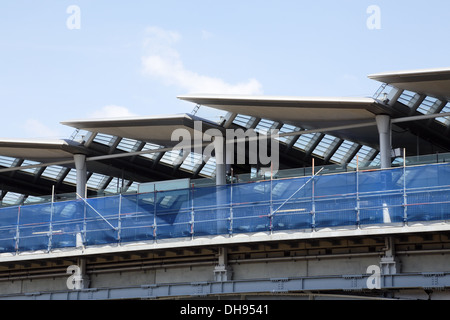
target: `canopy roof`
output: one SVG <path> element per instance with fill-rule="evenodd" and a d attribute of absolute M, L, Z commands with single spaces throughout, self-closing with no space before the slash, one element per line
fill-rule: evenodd
<path fill-rule="evenodd" d="M 297 97 L 269 96 L 216 95 L 206 94 L 178 96 L 179 99 L 218 109 L 236 113 L 241 113 L 262 118 L 267 118 L 284 122 L 288 121 L 293 124 L 302 123 L 305 127 L 314 128 L 319 123 L 341 124 L 374 119 L 375 114 L 387 112 L 373 99 L 369 98 Z"/>
<path fill-rule="evenodd" d="M 54 139 L 50 140 L 36 139 L 22 139 L 0 138 L 0 155 L 37 161 L 55 161 L 73 159 L 74 154 L 87 154 L 90 152 L 79 143 L 71 140 L 64 140 Z"/>
<path fill-rule="evenodd" d="M 294 97 L 260 96 L 222 95 L 201 94 L 197 95 L 184 95 L 177 98 L 201 105 L 234 113 L 247 115 L 258 118 L 268 119 L 288 124 L 305 129 L 316 129 L 365 123 L 374 123 L 376 115 L 393 113 L 387 107 L 381 104 L 377 100 L 370 98 L 321 97 Z M 346 129 L 331 131 L 329 133 L 342 138 L 368 145 L 376 145 L 378 141 L 378 134 L 375 126 L 367 126 L 367 127 L 348 130 Z"/>
<path fill-rule="evenodd" d="M 215 123 L 189 114 L 172 115 L 145 117 L 115 118 L 109 119 L 92 119 L 65 121 L 61 123 L 70 126 L 79 129 L 116 136 L 148 142 L 168 147 L 173 146 L 179 143 L 179 136 L 172 137 L 173 132 L 177 129 L 185 129 L 193 139 L 195 131 L 202 134 L 209 129 L 215 129 L 222 130 L 223 128 Z M 201 121 L 201 127 L 195 125 L 195 121 Z"/>
<path fill-rule="evenodd" d="M 450 68 L 436 68 L 434 69 L 413 70 L 405 71 L 389 72 L 374 74 L 367 76 L 371 79 L 390 84 L 398 88 L 411 91 L 422 94 L 450 100 Z"/>

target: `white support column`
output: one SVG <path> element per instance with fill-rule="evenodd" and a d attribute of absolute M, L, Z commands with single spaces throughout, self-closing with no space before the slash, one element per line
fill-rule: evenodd
<path fill-rule="evenodd" d="M 379 134 L 380 155 L 381 163 L 381 169 L 391 168 L 391 152 L 392 148 L 391 143 L 392 136 L 391 129 L 391 120 L 390 116 L 386 115 L 376 115 L 376 121 Z"/>
<path fill-rule="evenodd" d="M 395 245 L 394 241 L 392 237 L 387 237 L 385 240 L 386 245 L 385 250 L 385 254 L 382 258 L 381 256 L 380 265 L 381 273 L 385 275 L 393 275 L 399 273 L 400 273 L 401 265 L 400 261 L 397 258 L 395 254 Z"/>
<path fill-rule="evenodd" d="M 234 162 L 234 148 L 232 144 L 233 142 L 231 143 L 226 143 L 225 146 L 225 161 L 226 175 L 230 176 L 231 174 L 232 165 Z"/>
<path fill-rule="evenodd" d="M 216 161 L 216 185 L 218 186 L 225 185 L 226 183 L 226 178 L 225 149 L 224 138 L 222 137 L 215 137 L 214 144 L 215 155 Z"/>
<path fill-rule="evenodd" d="M 214 136 L 214 143 L 216 163 L 216 188 L 217 186 L 216 195 L 216 205 L 217 233 L 222 234 L 227 234 L 229 231 L 229 222 L 228 218 L 230 213 L 227 202 L 227 196 L 228 192 L 226 187 L 226 175 L 225 152 L 224 137 Z"/>
<path fill-rule="evenodd" d="M 218 259 L 218 263 L 214 269 L 214 280 L 220 282 L 230 281 L 232 278 L 232 270 L 230 266 L 228 266 L 227 252 L 227 248 L 221 247 L 219 247 Z"/>
<path fill-rule="evenodd" d="M 77 198 L 82 197 L 86 198 L 86 188 L 87 176 L 86 159 L 86 155 L 82 154 L 75 154 L 74 156 L 76 172 L 76 188 Z"/>

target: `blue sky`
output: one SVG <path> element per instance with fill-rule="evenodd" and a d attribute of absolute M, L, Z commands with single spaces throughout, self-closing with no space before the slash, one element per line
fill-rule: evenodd
<path fill-rule="evenodd" d="M 342 1 L 265 1 L 243 0 L 216 1 L 196 0 L 185 1 L 43 0 L 1 0 L 0 5 L 0 100 L 1 115 L 0 137 L 68 138 L 74 129 L 61 126 L 59 121 L 96 117 L 137 115 L 142 116 L 190 112 L 195 106 L 177 99 L 176 95 L 205 92 L 301 96 L 371 96 L 380 85 L 366 76 L 378 72 L 449 66 L 450 2 L 441 0 L 415 1 L 346 0 Z M 380 7 L 381 29 L 370 30 L 366 23 L 371 15 L 366 10 L 371 4 Z M 66 9 L 75 4 L 80 10 L 80 29 L 69 29 L 65 23 L 72 16 Z"/>

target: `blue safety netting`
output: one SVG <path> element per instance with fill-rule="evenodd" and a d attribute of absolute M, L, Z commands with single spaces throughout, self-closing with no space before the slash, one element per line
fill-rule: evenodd
<path fill-rule="evenodd" d="M 108 244 L 214 235 L 229 235 L 241 233 L 266 232 L 303 229 L 307 230 L 336 227 L 362 227 L 375 224 L 402 223 L 421 221 L 448 220 L 450 216 L 450 164 L 439 164 L 385 170 L 354 172 L 329 175 L 262 181 L 250 183 L 124 195 L 4 208 L 0 208 L 0 252 L 20 252 Z"/>

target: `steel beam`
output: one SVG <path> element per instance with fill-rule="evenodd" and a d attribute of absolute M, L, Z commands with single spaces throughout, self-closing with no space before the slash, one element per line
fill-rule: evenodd
<path fill-rule="evenodd" d="M 372 275 L 368 274 L 323 276 L 287 278 L 257 279 L 229 281 L 158 284 L 149 284 L 138 286 L 106 288 L 100 288 L 47 292 L 39 292 L 20 294 L 0 295 L 0 300 L 98 300 L 121 299 L 150 299 L 184 297 L 205 297 L 213 295 L 248 294 L 272 294 L 277 295 L 291 293 L 302 293 L 310 291 L 318 291 L 322 293 L 329 291 L 361 292 L 377 294 L 390 290 L 407 289 L 442 290 L 450 286 L 450 272 L 434 272 L 432 273 L 415 273 L 384 275 L 380 275 L 380 289 L 369 289 L 367 283 Z"/>

